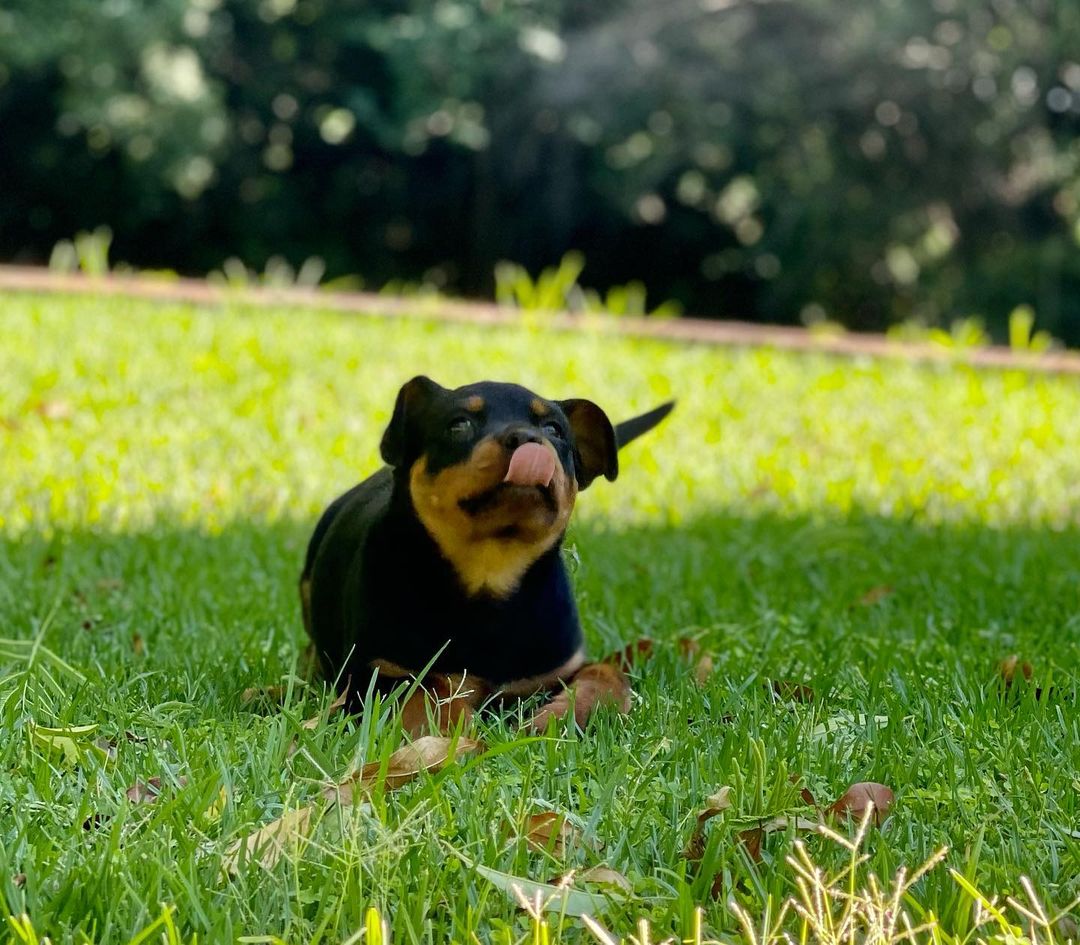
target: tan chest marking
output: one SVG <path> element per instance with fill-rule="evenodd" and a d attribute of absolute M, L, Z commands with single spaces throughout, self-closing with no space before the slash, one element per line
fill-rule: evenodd
<path fill-rule="evenodd" d="M 480 442 L 468 464 L 448 468 L 433 476 L 428 475 L 424 456 L 410 470 L 410 490 L 417 515 L 455 571 L 465 591 L 470 595 L 489 593 L 497 597 L 506 597 L 516 589 L 527 569 L 555 544 L 565 530 L 576 495 L 576 485 L 570 482 L 558 463 L 554 485 L 558 499 L 558 511 L 553 521 L 541 528 L 525 528 L 520 535 L 501 537 L 490 533 L 491 523 L 471 517 L 458 505 L 459 499 L 478 494 L 498 483 L 505 470 L 496 457 L 501 455 L 501 448 L 494 443 Z"/>

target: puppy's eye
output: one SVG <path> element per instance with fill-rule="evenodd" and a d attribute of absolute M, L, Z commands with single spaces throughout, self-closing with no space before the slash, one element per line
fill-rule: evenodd
<path fill-rule="evenodd" d="M 470 438 L 473 432 L 473 421 L 469 418 L 465 417 L 461 417 L 451 421 L 448 427 L 448 432 L 452 439 L 459 441 L 466 440 Z"/>
<path fill-rule="evenodd" d="M 565 438 L 565 434 L 561 425 L 554 421 L 547 421 L 541 427 L 542 431 L 549 436 L 557 439 L 561 439 Z"/>

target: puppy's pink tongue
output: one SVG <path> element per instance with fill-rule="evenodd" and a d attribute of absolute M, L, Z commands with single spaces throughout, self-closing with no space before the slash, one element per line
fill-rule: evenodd
<path fill-rule="evenodd" d="M 527 443 L 518 447 L 512 455 L 504 481 L 512 484 L 524 486 L 548 486 L 554 477 L 556 459 L 551 449 L 539 443 Z"/>

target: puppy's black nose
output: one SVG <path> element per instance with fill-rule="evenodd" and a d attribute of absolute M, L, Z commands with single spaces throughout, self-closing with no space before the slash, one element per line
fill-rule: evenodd
<path fill-rule="evenodd" d="M 513 451 L 525 443 L 542 443 L 543 439 L 537 431 L 527 426 L 514 426 L 505 430 L 500 437 L 500 441 L 508 450 Z"/>

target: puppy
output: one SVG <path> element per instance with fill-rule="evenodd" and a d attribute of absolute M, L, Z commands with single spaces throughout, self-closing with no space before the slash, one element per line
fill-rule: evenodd
<path fill-rule="evenodd" d="M 590 688 L 582 703 L 629 703 L 625 680 L 615 667 L 587 664 L 576 606 L 559 549 L 578 493 L 600 476 L 616 479 L 619 448 L 658 424 L 673 409 L 671 402 L 614 427 L 600 407 L 587 400 L 547 400 L 515 384 L 481 382 L 449 391 L 422 375 L 404 384 L 381 442 L 381 456 L 388 465 L 335 500 L 322 515 L 310 540 L 300 584 L 303 619 L 323 672 L 347 696 L 346 707 L 357 710 L 373 674 L 384 692 L 427 671 L 421 685 L 455 718 L 493 695 L 521 697 L 574 684 Z M 573 702 L 564 693 L 537 714 L 535 726 L 566 713 Z M 588 710 L 575 712 L 580 723 Z"/>

